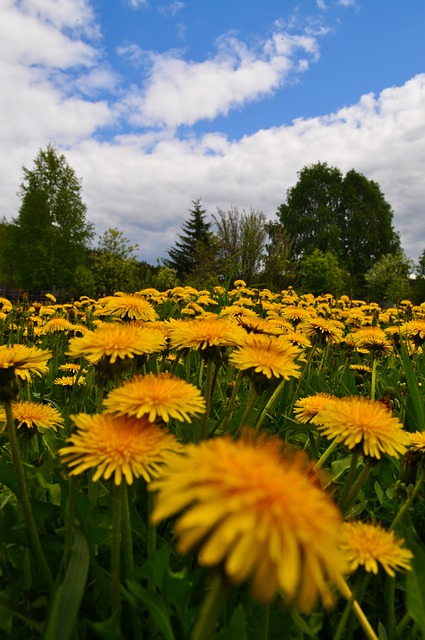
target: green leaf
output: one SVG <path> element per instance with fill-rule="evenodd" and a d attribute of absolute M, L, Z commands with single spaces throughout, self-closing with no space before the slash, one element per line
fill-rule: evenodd
<path fill-rule="evenodd" d="M 76 625 L 79 608 L 84 594 L 87 578 L 89 566 L 89 551 L 87 541 L 82 532 L 78 527 L 75 532 L 75 539 L 73 548 L 63 582 L 56 593 L 51 611 L 48 619 L 44 640 L 68 640 L 71 636 Z"/>
<path fill-rule="evenodd" d="M 401 346 L 401 354 L 403 366 L 406 377 L 407 384 L 409 392 L 409 398 L 411 402 L 411 409 L 414 415 L 414 427 L 412 431 L 418 430 L 421 431 L 425 428 L 425 413 L 418 385 L 418 381 L 407 351 L 404 346 Z"/>
<path fill-rule="evenodd" d="M 144 605 L 161 633 L 161 637 L 165 640 L 175 640 L 175 638 L 170 621 L 169 611 L 167 609 L 166 605 L 157 597 L 147 589 L 131 581 L 126 582 L 129 591 L 140 603 Z M 125 596 L 125 590 L 123 590 L 124 594 Z"/>
<path fill-rule="evenodd" d="M 377 481 L 375 481 L 374 486 L 375 491 L 379 501 L 381 505 L 384 503 L 384 493 L 380 485 Z"/>
<path fill-rule="evenodd" d="M 220 632 L 216 635 L 217 640 L 247 640 L 246 629 L 246 621 L 245 612 L 243 606 L 239 604 L 233 613 L 229 626 L 224 630 Z"/>
<path fill-rule="evenodd" d="M 413 570 L 407 574 L 406 587 L 406 601 L 408 613 L 415 622 L 421 631 L 424 638 L 425 636 L 425 554 L 421 545 L 416 543 L 413 539 L 409 538 L 408 543 L 409 547 L 414 554 L 412 562 Z"/>

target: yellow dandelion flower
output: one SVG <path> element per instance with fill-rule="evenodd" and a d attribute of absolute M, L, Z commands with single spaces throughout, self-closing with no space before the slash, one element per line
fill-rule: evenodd
<path fill-rule="evenodd" d="M 413 557 L 412 551 L 403 547 L 404 539 L 397 539 L 393 531 L 383 529 L 380 525 L 376 525 L 353 521 L 343 524 L 343 542 L 341 547 L 349 562 L 351 570 L 355 571 L 361 565 L 366 571 L 374 574 L 378 574 L 379 564 L 390 576 L 395 577 L 395 571 L 410 570 L 411 566 L 410 562 Z"/>
<path fill-rule="evenodd" d="M 278 378 L 284 378 L 286 381 L 292 377 L 300 377 L 300 369 L 295 360 L 300 357 L 302 352 L 297 346 L 286 340 L 284 336 L 279 338 L 260 334 L 249 334 L 246 339 L 244 344 L 238 348 L 230 355 L 229 362 L 238 369 L 263 374 L 267 379 Z"/>
<path fill-rule="evenodd" d="M 54 383 L 56 385 L 66 387 L 72 387 L 75 385 L 83 386 L 86 384 L 86 380 L 85 376 L 79 376 L 76 375 L 72 376 L 62 376 L 58 378 L 55 378 Z"/>
<path fill-rule="evenodd" d="M 349 368 L 354 371 L 361 374 L 368 374 L 372 373 L 372 370 L 370 366 L 363 364 L 350 364 Z"/>
<path fill-rule="evenodd" d="M 263 334 L 272 335 L 282 335 L 285 331 L 285 327 L 279 326 L 277 323 L 267 319 L 259 318 L 261 317 L 239 315 L 236 321 L 249 333 Z"/>
<path fill-rule="evenodd" d="M 67 355 L 75 358 L 84 357 L 94 364 L 104 357 L 108 358 L 112 364 L 119 358 L 132 358 L 138 355 L 150 354 L 162 350 L 166 344 L 166 340 L 161 330 L 145 328 L 141 326 L 124 323 L 103 323 L 93 331 L 88 331 L 82 336 L 74 337 L 70 339 Z"/>
<path fill-rule="evenodd" d="M 329 604 L 328 580 L 337 579 L 346 568 L 345 558 L 339 551 L 341 524 L 340 514 L 328 494 L 324 492 L 303 455 L 295 455 L 283 451 L 281 442 L 278 438 L 253 437 L 247 431 L 237 442 L 228 437 L 207 440 L 198 445 L 190 444 L 185 447 L 184 454 L 167 464 L 159 478 L 149 488 L 158 491 L 158 502 L 152 518 L 155 523 L 184 511 L 175 524 L 178 551 L 183 554 L 193 550 L 198 550 L 200 564 L 206 566 L 220 566 L 232 582 L 240 583 L 250 579 L 253 595 L 262 602 L 271 602 L 279 589 L 283 594 L 285 602 L 305 611 L 312 610 L 319 595 Z"/>
<path fill-rule="evenodd" d="M 406 434 L 408 435 L 407 447 L 412 453 L 416 453 L 424 455 L 425 453 L 425 432 L 416 431 L 416 432 Z"/>
<path fill-rule="evenodd" d="M 40 376 L 48 372 L 47 362 L 51 357 L 52 351 L 44 350 L 19 344 L 11 346 L 4 345 L 0 346 L 0 370 L 12 370 L 16 376 L 27 381 L 31 381 L 31 372 Z"/>
<path fill-rule="evenodd" d="M 30 401 L 12 402 L 13 416 L 18 428 L 23 427 L 36 430 L 41 428 L 57 430 L 57 427 L 63 427 L 64 423 L 64 419 L 56 408 L 50 405 Z M 6 423 L 6 415 L 4 409 L 0 409 L 0 423 Z"/>
<path fill-rule="evenodd" d="M 42 330 L 42 333 L 63 332 L 73 329 L 73 324 L 64 318 L 54 318 L 48 321 L 47 321 Z"/>
<path fill-rule="evenodd" d="M 197 387 L 168 373 L 161 373 L 157 375 L 149 373 L 144 376 L 135 376 L 116 389 L 112 390 L 104 401 L 105 413 L 111 413 L 118 415 L 135 416 L 139 418 L 146 415 L 152 423 L 158 418 L 166 422 L 173 418 L 182 421 L 191 422 L 191 417 L 205 412 L 206 408 L 205 401 Z"/>
<path fill-rule="evenodd" d="M 148 321 L 153 321 L 157 319 L 157 315 L 152 305 L 142 296 L 135 294 L 117 294 L 114 296 L 110 296 L 99 301 L 104 307 L 94 313 L 97 315 L 106 315 L 117 316 L 123 319 L 128 319 Z"/>
<path fill-rule="evenodd" d="M 245 339 L 246 335 L 245 331 L 235 323 L 229 320 L 213 316 L 200 319 L 180 321 L 177 320 L 170 323 L 171 334 L 170 334 L 172 346 L 178 349 L 186 348 L 205 349 L 211 347 L 227 347 L 242 344 Z"/>
<path fill-rule="evenodd" d="M 314 424 L 318 422 L 322 413 L 327 410 L 331 403 L 337 399 L 335 396 L 327 393 L 317 393 L 317 394 L 305 397 L 296 401 L 294 407 L 294 413 L 298 422 L 305 424 L 310 423 Z"/>
<path fill-rule="evenodd" d="M 70 475 L 77 475 L 95 467 L 93 482 L 103 477 L 106 481 L 113 476 L 116 485 L 120 485 L 123 477 L 128 484 L 132 484 L 135 478 L 143 477 L 147 483 L 159 474 L 161 466 L 171 453 L 179 450 L 181 446 L 172 434 L 155 424 L 150 423 L 146 418 L 141 419 L 101 414 L 78 414 L 71 417 L 78 430 L 67 439 L 69 445 L 59 450 L 62 460 L 70 469 Z"/>
<path fill-rule="evenodd" d="M 338 321 L 319 317 L 315 317 L 303 322 L 299 330 L 306 335 L 309 339 L 318 341 L 327 344 L 338 344 L 342 341 L 344 325 Z"/>
<path fill-rule="evenodd" d="M 324 435 L 331 439 L 336 438 L 337 442 L 343 442 L 349 449 L 353 449 L 357 445 L 361 446 L 364 455 L 379 459 L 382 453 L 398 457 L 406 452 L 407 436 L 400 421 L 391 412 L 383 402 L 375 401 L 359 396 L 351 396 L 332 402 L 325 411 L 320 414 L 320 423 L 316 426 Z"/>
<path fill-rule="evenodd" d="M 282 316 L 290 321 L 295 324 L 298 324 L 299 322 L 307 320 L 311 318 L 313 314 L 312 311 L 303 307 L 294 305 L 288 305 L 282 309 Z"/>
<path fill-rule="evenodd" d="M 357 329 L 352 335 L 353 341 L 357 349 L 365 349 L 368 351 L 384 355 L 389 355 L 392 351 L 392 345 L 384 330 L 380 327 L 376 326 L 368 326 Z"/>
<path fill-rule="evenodd" d="M 50 293 L 46 293 L 45 296 L 47 298 L 54 303 L 58 302 L 57 301 L 56 297 L 52 294 Z"/>
<path fill-rule="evenodd" d="M 6 298 L 1 296 L 0 297 L 0 307 L 3 312 L 7 312 L 10 311 L 13 307 L 12 303 Z"/>

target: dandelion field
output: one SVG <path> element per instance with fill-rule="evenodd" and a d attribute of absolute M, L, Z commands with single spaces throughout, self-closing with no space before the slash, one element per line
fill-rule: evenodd
<path fill-rule="evenodd" d="M 61 304 L 49 293 L 42 304 L 0 298 L 0 633 L 2 638 L 61 640 L 89 639 L 242 640 L 272 639 L 425 639 L 425 433 L 425 360 L 425 304 L 416 306 L 405 300 L 395 309 L 342 297 L 299 295 L 292 288 L 278 293 L 248 287 L 241 280 L 228 289 L 216 287 L 210 291 L 178 286 L 163 293 L 153 289 Z"/>

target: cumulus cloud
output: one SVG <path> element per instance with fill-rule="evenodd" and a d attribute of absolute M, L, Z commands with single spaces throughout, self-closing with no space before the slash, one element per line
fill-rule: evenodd
<path fill-rule="evenodd" d="M 98 233 L 116 226 L 141 247 L 140 258 L 155 263 L 156 257 L 165 257 L 187 215 L 193 199 L 200 198 L 209 212 L 234 205 L 247 209 L 261 209 L 271 219 L 285 198 L 287 189 L 297 182 L 297 173 L 304 165 L 323 160 L 345 172 L 353 168 L 378 182 L 395 212 L 395 226 L 401 233 L 403 246 L 411 257 L 417 258 L 425 247 L 423 167 L 425 163 L 425 75 L 419 75 L 400 86 L 360 97 L 354 104 L 321 117 L 298 119 L 286 126 L 266 128 L 234 140 L 219 132 L 197 135 L 190 129 L 184 138 L 178 136 L 178 127 L 244 107 L 245 103 L 272 94 L 319 58 L 318 33 L 307 32 L 296 36 L 277 24 L 275 33 L 256 48 L 244 44 L 234 35 L 221 39 L 213 56 L 203 61 L 186 60 L 182 53 L 148 54 L 150 72 L 145 85 L 126 93 L 117 74 L 105 63 L 96 25 L 88 0 L 5 0 L 0 7 L 0 113 L 0 128 L 2 189 L 0 193 L 0 215 L 15 216 L 19 205 L 16 193 L 22 177 L 21 165 L 30 166 L 39 149 L 56 142 L 83 181 L 83 195 Z M 125 52 L 144 69 L 148 53 L 130 44 Z"/>
<path fill-rule="evenodd" d="M 192 125 L 202 119 L 213 119 L 220 115 L 225 115 L 233 108 L 239 108 L 249 101 L 256 100 L 277 90 L 291 74 L 304 72 L 308 69 L 310 62 L 318 59 L 319 50 L 316 38 L 311 35 L 296 35 L 277 32 L 257 49 L 250 48 L 234 36 L 222 37 L 217 43 L 218 51 L 213 58 L 199 62 L 189 61 L 176 51 L 163 54 L 150 53 L 151 70 L 145 87 L 130 94 L 126 101 L 132 123 L 139 126 L 167 126 Z M 132 57 L 142 55 L 133 47 L 128 51 Z"/>

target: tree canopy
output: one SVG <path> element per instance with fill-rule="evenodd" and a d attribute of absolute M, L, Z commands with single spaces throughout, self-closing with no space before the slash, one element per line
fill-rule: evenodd
<path fill-rule="evenodd" d="M 23 166 L 23 179 L 19 192 L 21 206 L 17 217 L 12 220 L 10 239 L 10 255 L 14 279 L 20 287 L 32 289 L 48 289 L 55 290 L 72 288 L 76 268 L 84 262 L 88 247 L 94 234 L 93 225 L 86 220 L 86 208 L 81 195 L 81 183 L 63 154 L 59 154 L 53 145 L 49 144 L 47 149 L 39 151 L 31 170 Z"/>
<path fill-rule="evenodd" d="M 344 176 L 338 168 L 320 162 L 304 167 L 299 173 L 296 185 L 288 189 L 286 202 L 279 207 L 277 213 L 280 223 L 289 236 L 291 243 L 291 259 L 297 262 L 316 249 L 325 252 L 332 252 L 336 257 L 341 267 L 348 271 L 357 284 L 364 285 L 364 275 L 379 258 L 386 254 L 398 252 L 400 246 L 399 237 L 393 227 L 393 213 L 378 184 L 352 169 Z"/>

